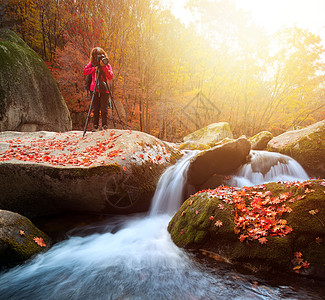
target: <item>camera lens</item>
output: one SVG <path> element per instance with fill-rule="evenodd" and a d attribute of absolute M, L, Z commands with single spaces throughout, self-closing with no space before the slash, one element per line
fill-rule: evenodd
<path fill-rule="evenodd" d="M 105 57 L 104 58 L 103 56 L 102 61 L 105 65 L 108 65 L 108 59 Z"/>

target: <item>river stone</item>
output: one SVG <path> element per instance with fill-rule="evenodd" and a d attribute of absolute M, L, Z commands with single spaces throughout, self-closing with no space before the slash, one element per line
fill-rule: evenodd
<path fill-rule="evenodd" d="M 40 230 L 27 218 L 19 214 L 4 210 L 0 210 L 0 265 L 15 264 L 23 261 L 49 248 L 51 243 L 50 238 Z"/>
<path fill-rule="evenodd" d="M 71 130 L 72 126 L 69 112 L 64 100 L 49 70 L 44 62 L 17 34 L 10 30 L 0 29 L 0 131 L 10 130 L 19 131 L 37 131 L 41 130 L 58 131 L 64 131 Z"/>
<path fill-rule="evenodd" d="M 233 174 L 234 171 L 247 161 L 247 158 L 250 152 L 250 143 L 246 137 L 242 136 L 242 137 L 214 147 L 205 151 L 200 152 L 191 162 L 188 171 L 188 184 L 192 185 L 198 189 L 211 177 L 217 175 L 228 175 Z"/>
<path fill-rule="evenodd" d="M 44 131 L 27 133 L 11 132 L 0 132 L 0 187 L 1 193 L 0 208 L 18 212 L 28 217 L 33 217 L 72 211 L 98 213 L 129 213 L 147 210 L 156 187 L 159 178 L 165 169 L 173 163 L 182 155 L 173 145 L 159 140 L 151 135 L 135 131 L 115 130 L 107 130 L 95 132 L 88 132 L 83 139 L 81 131 L 73 131 L 64 133 L 48 132 Z"/>
<path fill-rule="evenodd" d="M 263 131 L 259 133 L 248 139 L 250 140 L 252 150 L 265 150 L 267 147 L 268 142 L 273 138 L 273 134 L 267 131 Z"/>
<path fill-rule="evenodd" d="M 204 190 L 188 198 L 173 217 L 168 226 L 168 230 L 174 243 L 179 247 L 199 252 L 221 261 L 249 266 L 256 270 L 267 270 L 271 269 L 283 272 L 296 272 L 300 274 L 325 279 L 325 198 L 325 180 L 309 180 L 304 182 L 269 183 L 252 187 L 237 188 L 221 187 L 214 190 Z M 240 200 L 246 201 L 244 205 Z"/>
<path fill-rule="evenodd" d="M 289 131 L 275 137 L 267 145 L 269 151 L 278 152 L 289 156 L 295 159 L 305 170 L 310 176 L 325 178 L 325 119 L 302 129 Z"/>
<path fill-rule="evenodd" d="M 206 127 L 200 129 L 184 137 L 184 143 L 180 145 L 180 149 L 184 149 L 191 150 L 195 149 L 200 150 L 204 150 L 216 146 L 216 144 L 224 139 L 228 138 L 232 139 L 233 137 L 229 124 L 225 122 L 215 123 L 211 124 Z"/>

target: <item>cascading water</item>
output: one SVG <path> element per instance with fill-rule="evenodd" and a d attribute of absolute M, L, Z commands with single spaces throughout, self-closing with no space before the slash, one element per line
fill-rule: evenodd
<path fill-rule="evenodd" d="M 240 187 L 247 186 L 251 186 L 268 182 L 289 181 L 303 181 L 309 179 L 309 177 L 300 164 L 290 157 L 275 152 L 257 151 L 252 150 L 250 153 L 251 157 L 251 161 L 243 165 L 233 177 L 229 180 L 228 184 L 231 186 L 236 186 Z"/>
<path fill-rule="evenodd" d="M 183 251 L 174 245 L 167 231 L 167 226 L 171 216 L 167 214 L 161 214 L 162 210 L 173 212 L 176 208 L 168 202 L 175 200 L 174 189 L 179 188 L 178 197 L 181 197 L 188 162 L 194 154 L 190 153 L 185 158 L 169 169 L 159 183 L 150 215 L 140 215 L 128 217 L 113 217 L 103 225 L 98 225 L 98 233 L 82 237 L 74 236 L 52 247 L 48 252 L 39 255 L 25 264 L 0 274 L 0 299 L 48 299 L 76 299 L 80 300 L 97 299 L 193 299 L 279 299 L 287 298 L 294 299 L 308 299 L 311 292 L 286 286 L 274 287 L 263 284 L 255 285 L 256 278 L 238 273 L 233 270 L 228 266 L 221 265 L 216 269 L 203 268 L 196 263 Z M 312 299 L 320 299 L 316 296 Z M 173 177 L 172 182 L 168 180 Z"/>
<path fill-rule="evenodd" d="M 161 177 L 158 183 L 155 194 L 152 200 L 152 205 L 150 211 L 151 216 L 163 213 L 172 215 L 178 210 L 182 203 L 183 190 L 187 175 L 187 170 L 190 163 L 191 158 L 195 156 L 199 151 L 191 151 L 185 156 L 181 159 L 175 165 L 170 167 Z"/>

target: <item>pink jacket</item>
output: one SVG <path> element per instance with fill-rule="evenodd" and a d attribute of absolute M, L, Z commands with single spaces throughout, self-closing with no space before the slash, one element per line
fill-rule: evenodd
<path fill-rule="evenodd" d="M 85 76 L 86 75 L 92 74 L 92 81 L 90 86 L 90 90 L 93 91 L 94 91 L 95 83 L 95 77 L 96 69 L 91 64 L 91 62 L 89 62 L 85 67 L 83 72 Z M 112 68 L 109 63 L 107 66 L 102 66 L 102 70 L 104 71 L 105 76 L 107 80 L 112 80 L 113 76 L 113 73 Z M 106 92 L 108 93 L 108 89 Z"/>

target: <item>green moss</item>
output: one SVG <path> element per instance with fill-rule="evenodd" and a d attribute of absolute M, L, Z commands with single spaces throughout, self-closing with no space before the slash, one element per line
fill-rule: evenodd
<path fill-rule="evenodd" d="M 71 172 L 75 178 L 85 178 L 92 177 L 96 175 L 103 176 L 101 175 L 116 173 L 121 171 L 121 167 L 117 162 L 110 164 L 105 164 L 100 166 L 96 166 L 87 168 L 75 168 L 73 169 L 71 168 L 63 172 Z"/>
<path fill-rule="evenodd" d="M 30 257 L 43 251 L 50 246 L 51 241 L 44 233 L 34 226 L 30 220 L 22 217 L 19 217 L 15 223 L 11 225 L 12 229 L 9 229 L 9 232 L 7 236 L 2 242 L 2 251 L 0 251 L 0 264 L 5 265 L 7 264 L 20 262 L 30 258 Z M 34 240 L 35 237 L 42 238 L 47 246 L 48 247 L 42 247 L 37 244 Z M 24 233 L 23 235 L 19 234 L 21 229 Z"/>
<path fill-rule="evenodd" d="M 317 177 L 320 176 L 322 177 L 324 174 L 325 148 L 325 123 L 319 125 L 319 130 L 304 136 L 294 141 L 280 147 L 279 146 L 273 147 L 268 143 L 268 150 L 278 152 L 289 156 L 293 158 L 299 162 L 303 167 L 306 171 Z"/>
<path fill-rule="evenodd" d="M 297 200 L 293 203 L 288 203 L 288 206 L 293 210 L 287 217 L 288 224 L 292 227 L 294 231 L 302 233 L 325 234 L 325 199 L 324 195 L 325 187 L 320 184 L 321 181 L 311 181 L 310 185 L 304 186 L 299 187 L 301 188 L 292 189 L 293 195 L 296 199 L 300 196 L 305 198 Z M 311 214 L 314 210 L 315 214 Z"/>
<path fill-rule="evenodd" d="M 49 167 L 42 165 L 38 165 L 32 166 L 35 168 L 39 168 L 39 172 L 42 172 L 47 175 L 54 179 L 62 180 L 67 179 L 82 179 L 89 178 L 95 176 L 100 176 L 113 174 L 121 171 L 121 167 L 117 162 L 110 164 L 106 164 L 98 166 L 88 167 L 80 167 L 76 168 L 70 167 L 66 167 L 62 168 L 58 167 Z M 28 166 L 25 167 L 28 168 Z"/>
<path fill-rule="evenodd" d="M 247 243 L 238 241 L 233 246 L 233 250 L 230 256 L 236 261 L 241 261 L 259 263 L 263 262 L 272 265 L 289 267 L 292 257 L 291 238 L 287 236 L 284 237 L 268 237 L 268 242 L 262 245 L 257 241 L 252 241 Z"/>
<path fill-rule="evenodd" d="M 264 264 L 275 267 L 280 267 L 292 271 L 292 260 L 295 252 L 302 252 L 304 257 L 315 268 L 324 269 L 325 263 L 325 188 L 323 180 L 313 180 L 300 183 L 287 184 L 277 183 L 267 183 L 261 193 L 272 191 L 271 197 L 282 197 L 283 201 L 278 204 L 271 204 L 276 208 L 280 208 L 284 205 L 290 208 L 288 212 L 279 215 L 278 217 L 287 221 L 288 226 L 292 228 L 292 232 L 281 236 L 266 236 L 267 242 L 263 244 L 251 238 L 242 242 L 238 241 L 239 235 L 234 233 L 235 224 L 234 220 L 235 214 L 234 204 L 228 204 L 216 197 L 211 197 L 208 192 L 200 192 L 186 200 L 169 223 L 168 229 L 175 244 L 180 247 L 195 249 L 209 249 L 216 253 L 220 253 L 235 262 L 248 262 L 254 264 Z M 242 196 L 246 193 L 253 193 L 261 192 L 261 187 L 245 190 Z M 245 197 L 246 204 L 249 210 L 249 197 Z M 222 221 L 222 227 L 216 226 L 218 220 Z M 224 209 L 219 209 L 221 203 Z"/>
<path fill-rule="evenodd" d="M 211 148 L 211 146 L 207 144 L 203 144 L 190 141 L 188 141 L 186 142 L 181 144 L 179 147 L 180 150 L 206 150 L 210 148 Z"/>
<path fill-rule="evenodd" d="M 180 247 L 199 247 L 206 237 L 210 237 L 210 235 L 216 236 L 216 235 L 220 236 L 233 234 L 234 223 L 231 206 L 224 203 L 216 197 L 210 198 L 206 192 L 198 195 L 191 197 L 185 201 L 179 210 L 170 222 L 168 228 L 176 245 Z M 216 221 L 222 221 L 222 226 L 219 227 L 215 225 Z M 224 205 L 224 209 L 219 209 L 218 206 L 220 204 Z"/>

